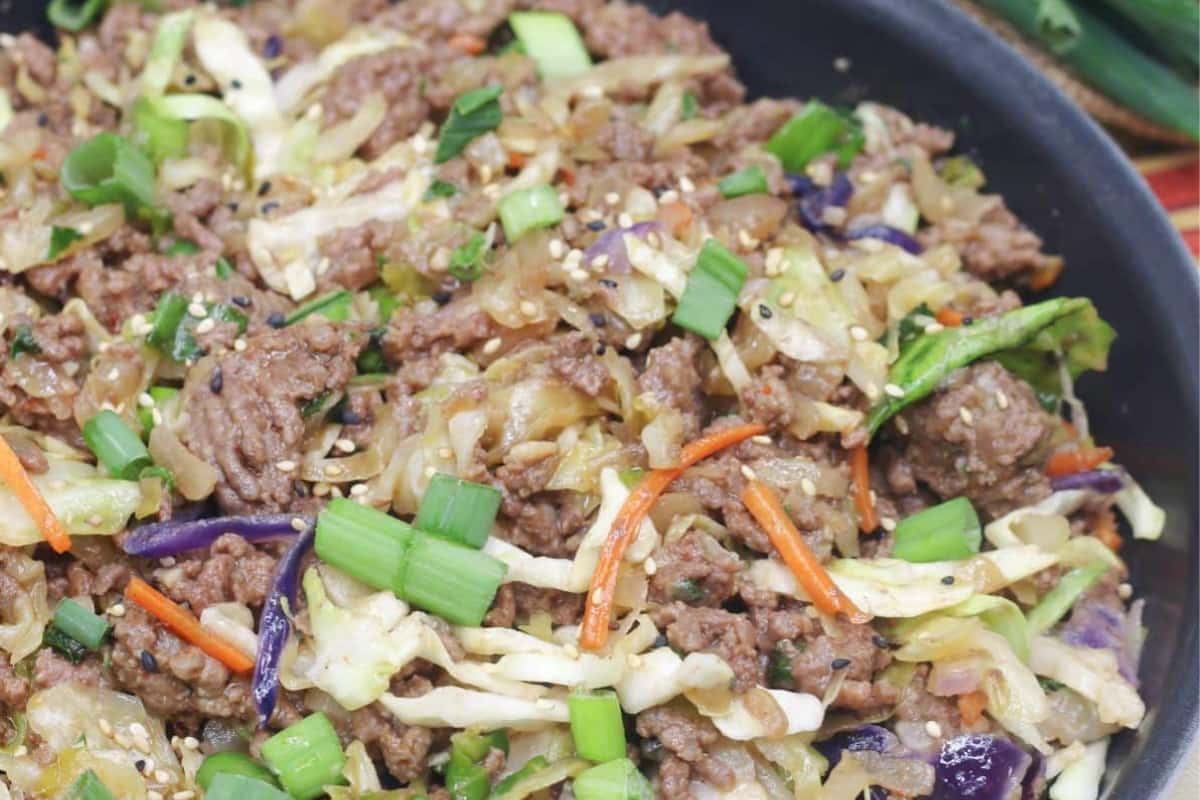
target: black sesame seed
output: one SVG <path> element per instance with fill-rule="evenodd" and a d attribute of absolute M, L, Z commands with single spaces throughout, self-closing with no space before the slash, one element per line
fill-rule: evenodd
<path fill-rule="evenodd" d="M 215 369 L 210 378 L 209 385 L 210 391 L 214 394 L 220 394 L 223 388 L 223 372 L 219 367 Z"/>
<path fill-rule="evenodd" d="M 964 316 L 961 323 L 964 326 L 971 326 L 974 322 L 974 318 L 971 316 Z"/>
<path fill-rule="evenodd" d="M 437 304 L 443 306 L 450 302 L 452 296 L 449 291 L 441 290 L 435 292 L 431 295 L 431 299 Z"/>
<path fill-rule="evenodd" d="M 284 326 L 286 322 L 286 316 L 281 312 L 272 312 L 267 318 L 266 323 L 273 328 L 280 328 Z"/>
<path fill-rule="evenodd" d="M 610 289 L 617 289 L 618 285 L 616 281 L 608 278 L 601 278 L 598 282 L 602 287 Z"/>
<path fill-rule="evenodd" d="M 596 327 L 600 328 L 607 326 L 607 319 L 605 315 L 601 313 L 593 313 L 589 315 L 590 322 Z"/>
<path fill-rule="evenodd" d="M 49 123 L 49 119 L 47 113 L 42 112 L 37 115 L 37 125 L 40 127 L 47 127 Z"/>
<path fill-rule="evenodd" d="M 586 227 L 590 230 L 596 232 L 603 231 L 606 227 L 606 223 L 602 220 L 594 220 L 589 222 L 588 222 Z"/>
<path fill-rule="evenodd" d="M 837 658 L 832 661 L 830 665 L 833 670 L 840 670 L 848 667 L 851 663 L 848 658 Z"/>
<path fill-rule="evenodd" d="M 877 648 L 884 649 L 888 649 L 890 645 L 889 641 L 884 637 L 876 633 L 872 638 L 872 642 Z"/>
<path fill-rule="evenodd" d="M 763 319 L 769 319 L 773 317 L 773 312 L 770 307 L 765 304 L 760 304 L 758 308 L 760 315 Z"/>
<path fill-rule="evenodd" d="M 270 213 L 275 210 L 279 208 L 280 204 L 275 201 L 268 201 L 262 205 L 261 209 L 261 213 L 265 215 Z"/>
<path fill-rule="evenodd" d="M 159 665 L 154 655 L 148 651 L 143 649 L 140 654 L 140 660 L 143 670 L 148 673 L 157 673 L 159 670 Z"/>
<path fill-rule="evenodd" d="M 257 192 L 259 196 L 264 196 L 270 192 L 272 188 L 272 183 L 268 180 L 262 182 L 259 186 Z"/>
<path fill-rule="evenodd" d="M 839 282 L 844 278 L 846 273 L 845 269 L 839 268 L 830 273 L 830 278 L 831 282 Z"/>
<path fill-rule="evenodd" d="M 605 344 L 601 343 L 596 347 L 595 354 L 598 356 L 603 356 L 606 352 L 607 349 Z"/>
<path fill-rule="evenodd" d="M 241 81 L 237 79 L 233 79 L 231 82 L 231 88 L 235 90 L 239 90 L 243 87 Z"/>
<path fill-rule="evenodd" d="M 251 306 L 252 302 L 251 298 L 244 296 L 231 296 L 231 302 L 242 308 L 247 308 Z"/>
<path fill-rule="evenodd" d="M 145 759 L 137 759 L 134 763 L 135 767 L 139 773 L 143 771 L 147 762 Z"/>
<path fill-rule="evenodd" d="M 276 34 L 271 34 L 266 40 L 264 44 L 263 52 L 264 58 L 271 59 L 277 58 L 282 53 L 283 45 L 281 37 Z"/>
<path fill-rule="evenodd" d="M 665 185 L 657 185 L 652 188 L 652 192 L 656 198 L 659 198 L 669 190 L 669 187 Z"/>
<path fill-rule="evenodd" d="M 193 85 L 197 82 L 197 78 L 195 74 L 187 74 L 184 79 L 184 83 L 189 86 Z"/>
<path fill-rule="evenodd" d="M 941 583 L 948 586 L 955 584 L 955 577 L 952 575 L 947 575 L 941 578 Z"/>
<path fill-rule="evenodd" d="M 362 416 L 357 412 L 350 410 L 343 410 L 341 414 L 341 420 L 344 425 L 357 425 L 363 422 Z"/>
<path fill-rule="evenodd" d="M 227 203 L 227 208 L 232 212 L 236 213 L 239 209 L 239 202 L 234 201 Z"/>
<path fill-rule="evenodd" d="M 304 498 L 308 497 L 309 494 L 307 485 L 302 480 L 293 480 L 292 485 L 293 492 L 297 497 Z"/>
<path fill-rule="evenodd" d="M 668 639 L 664 633 L 659 633 L 654 640 L 653 647 L 658 648 L 664 647 L 668 645 Z"/>

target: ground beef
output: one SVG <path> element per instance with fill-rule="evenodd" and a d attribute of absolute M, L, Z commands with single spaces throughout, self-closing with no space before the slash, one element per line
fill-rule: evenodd
<path fill-rule="evenodd" d="M 549 614 L 552 624 L 557 626 L 577 623 L 582 615 L 584 600 L 583 595 L 552 589 L 536 587 L 521 583 L 506 583 L 500 587 L 490 611 L 485 619 L 485 625 L 499 627 L 512 627 L 517 623 L 523 624 L 528 622 L 534 614 L 544 613 Z"/>
<path fill-rule="evenodd" d="M 653 602 L 666 603 L 677 600 L 693 605 L 718 607 L 734 594 L 737 577 L 741 569 L 741 561 L 736 555 L 724 549 L 708 535 L 697 531 L 691 531 L 678 540 L 660 547 L 653 555 L 656 568 L 650 583 L 650 598 Z"/>
<path fill-rule="evenodd" d="M 126 614 L 117 620 L 113 632 L 111 663 L 113 675 L 121 688 L 140 697 L 150 712 L 194 726 L 200 716 L 252 720 L 254 712 L 248 677 L 231 674 L 222 664 L 195 647 L 184 643 L 136 605 L 126 604 Z M 148 672 L 147 664 L 154 665 Z"/>
<path fill-rule="evenodd" d="M 551 370 L 574 388 L 592 397 L 599 396 L 611 382 L 611 375 L 599 357 L 595 355 L 596 343 L 584 334 L 577 332 L 554 339 L 555 351 L 548 363 Z"/>
<path fill-rule="evenodd" d="M 471 297 L 456 299 L 432 312 L 423 312 L 414 307 L 403 307 L 394 313 L 382 341 L 383 352 L 391 363 L 400 364 L 430 356 L 437 356 L 451 350 L 461 351 L 473 348 L 500 334 L 501 327 L 485 313 Z"/>
<path fill-rule="evenodd" d="M 684 652 L 711 652 L 722 658 L 732 669 L 735 675 L 735 690 L 742 692 L 762 682 L 762 671 L 756 648 L 756 632 L 753 624 L 746 616 L 712 608 L 693 608 L 678 602 L 656 609 L 653 620 L 659 628 L 665 628 L 667 638 L 672 647 Z"/>
<path fill-rule="evenodd" d="M 395 240 L 402 237 L 401 224 L 376 221 L 372 221 L 353 228 L 341 228 L 321 238 L 319 245 L 321 253 L 330 259 L 333 267 L 319 279 L 326 285 L 355 289 L 361 289 L 375 282 L 379 276 L 379 260 L 382 255 L 385 260 L 388 249 Z"/>
<path fill-rule="evenodd" d="M 768 425 L 774 431 L 783 431 L 797 421 L 803 424 L 802 409 L 811 407 L 808 401 L 827 401 L 842 382 L 842 372 L 834 367 L 796 362 L 781 356 L 782 363 L 765 365 L 741 394 L 747 416 L 753 421 Z"/>
<path fill-rule="evenodd" d="M 72 663 L 51 648 L 43 647 L 35 657 L 33 673 L 33 683 L 39 689 L 46 688 L 60 684 L 72 682 L 95 687 L 112 688 L 112 680 L 98 655 L 90 655 L 77 664 Z"/>
<path fill-rule="evenodd" d="M 371 757 L 382 761 L 394 778 L 402 783 L 409 783 L 423 775 L 426 769 L 426 760 L 434 740 L 434 735 L 430 729 L 418 726 L 407 726 L 397 720 L 392 714 L 379 704 L 372 704 L 352 713 L 343 727 L 343 739 L 362 741 Z"/>
<path fill-rule="evenodd" d="M 81 439 L 73 416 L 75 399 L 79 391 L 78 377 L 88 355 L 89 347 L 86 331 L 80 318 L 73 314 L 61 313 L 32 320 L 19 316 L 10 321 L 0 343 L 8 355 L 18 331 L 30 333 L 37 348 L 6 359 L 0 377 L 0 411 L 8 412 L 16 423 L 44 432 L 62 436 L 73 443 Z"/>
<path fill-rule="evenodd" d="M 638 392 L 650 392 L 658 402 L 668 405 L 681 413 L 684 420 L 684 439 L 693 439 L 705 421 L 701 416 L 700 409 L 704 408 L 704 399 L 701 391 L 702 379 L 697 366 L 697 358 L 705 349 L 702 340 L 689 334 L 682 337 L 672 339 L 666 344 L 649 351 L 644 368 L 637 378 Z"/>
<path fill-rule="evenodd" d="M 216 469 L 219 477 L 215 495 L 225 513 L 276 512 L 313 506 L 313 498 L 295 490 L 295 470 L 301 461 L 305 422 L 302 411 L 305 404 L 330 393 L 342 391 L 355 372 L 355 360 L 364 339 L 355 329 L 335 326 L 313 316 L 303 323 L 249 337 L 244 351 L 222 354 L 212 366 L 222 372 L 221 391 L 213 393 L 210 370 L 191 369 L 184 390 L 188 423 L 181 437 L 185 446 Z"/>
<path fill-rule="evenodd" d="M 966 495 L 986 518 L 995 518 L 1012 509 L 1037 502 L 1049 494 L 1049 483 L 1041 468 L 1046 440 L 1052 425 L 1029 385 L 994 362 L 980 362 L 952 373 L 933 395 L 903 412 L 909 432 L 898 439 L 901 449 L 900 458 L 910 466 L 911 475 L 943 499 Z"/>
<path fill-rule="evenodd" d="M 926 687 L 930 666 L 922 663 L 917 668 L 909 684 L 900 691 L 898 701 L 894 709 L 894 717 L 897 721 L 915 723 L 923 726 L 928 721 L 935 722 L 941 729 L 943 738 L 951 738 L 969 730 L 963 723 L 954 697 L 941 697 L 930 694 Z M 976 723 L 968 728 L 972 732 L 987 732 L 992 726 L 985 715 Z"/>
<path fill-rule="evenodd" d="M 636 733 L 649 743 L 643 742 L 644 749 L 648 749 L 660 759 L 657 779 L 659 796 L 668 800 L 687 800 L 693 797 L 688 785 L 693 773 L 696 778 L 720 789 L 729 790 L 735 785 L 736 777 L 728 766 L 709 756 L 708 750 L 721 742 L 722 738 L 712 723 L 686 704 L 681 703 L 647 709 L 636 716 Z"/>
<path fill-rule="evenodd" d="M 31 691 L 29 679 L 16 674 L 8 658 L 0 658 L 0 718 L 7 717 L 7 712 L 23 709 Z"/>
<path fill-rule="evenodd" d="M 407 0 L 401 3 L 393 3 L 391 9 L 380 13 L 374 17 L 374 22 L 401 30 L 418 42 L 431 42 L 444 40 L 455 34 L 465 34 L 487 38 L 506 18 L 515 5 L 513 0 L 481 0 L 469 2 L 458 0 Z"/>
<path fill-rule="evenodd" d="M 257 548 L 238 535 L 230 533 L 221 536 L 213 543 L 207 553 L 182 560 L 172 566 L 156 570 L 156 576 L 172 599 L 186 603 L 197 616 L 207 607 L 222 602 L 238 602 L 256 609 L 262 605 L 268 593 L 277 558 Z"/>
<path fill-rule="evenodd" d="M 714 145 L 724 151 L 739 151 L 748 145 L 764 143 L 776 130 L 801 108 L 801 104 L 797 101 L 790 99 L 761 98 L 740 109 L 730 120 L 726 127 L 714 140 Z"/>
<path fill-rule="evenodd" d="M 969 223 L 959 220 L 947 220 L 927 227 L 918 232 L 917 239 L 927 248 L 948 242 L 958 249 L 966 269 L 982 280 L 1024 283 L 1039 270 L 1051 267 L 1056 258 L 1042 253 L 1042 239 L 1025 227 L 1016 216 L 1007 209 L 1002 201 L 977 223 Z"/>
<path fill-rule="evenodd" d="M 842 622 L 837 625 L 836 632 L 831 633 L 817 623 L 803 640 L 792 642 L 791 667 L 795 689 L 821 697 L 837 671 L 844 669 L 846 677 L 832 705 L 859 711 L 874 710 L 895 703 L 898 698 L 895 688 L 889 682 L 874 679 L 875 674 L 891 661 L 888 649 L 878 646 L 876 633 L 870 625 L 858 625 Z"/>
<path fill-rule="evenodd" d="M 536 555 L 569 558 L 574 554 L 586 525 L 587 518 L 580 508 L 573 493 L 564 491 L 542 492 L 525 499 L 509 491 L 504 491 L 498 520 L 501 538 Z"/>

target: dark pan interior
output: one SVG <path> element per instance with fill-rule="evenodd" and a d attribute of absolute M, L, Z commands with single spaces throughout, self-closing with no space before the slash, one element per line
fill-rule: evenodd
<path fill-rule="evenodd" d="M 755 94 L 820 96 L 847 104 L 868 97 L 898 106 L 917 118 L 956 129 L 961 147 L 980 159 L 992 190 L 1001 192 L 1020 216 L 1046 238 L 1048 250 L 1065 255 L 1068 267 L 1056 291 L 1090 296 L 1119 333 L 1108 374 L 1081 381 L 1097 439 L 1112 446 L 1153 497 L 1168 510 L 1168 529 L 1161 542 L 1127 544 L 1135 586 L 1147 599 L 1148 634 L 1140 678 L 1151 711 L 1140 733 L 1121 736 L 1111 752 L 1106 797 L 1139 800 L 1162 796 L 1197 730 L 1197 598 L 1198 570 L 1197 377 L 1197 269 L 1161 211 L 1115 145 L 1077 109 L 1008 48 L 941 0 L 805 0 L 786 4 L 769 0 L 687 0 L 678 3 L 650 2 L 660 12 L 674 7 L 709 21 L 717 40 L 730 50 L 744 79 Z M 16 32 L 44 25 L 41 0 L 0 3 L 0 29 Z M 850 59 L 847 72 L 833 68 L 837 57 Z"/>

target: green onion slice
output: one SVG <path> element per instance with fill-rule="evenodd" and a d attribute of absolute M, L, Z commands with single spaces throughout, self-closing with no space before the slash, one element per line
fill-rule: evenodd
<path fill-rule="evenodd" d="M 1062 576 L 1059 581 L 1025 617 L 1032 636 L 1046 632 L 1068 613 L 1079 599 L 1085 593 L 1107 572 L 1109 565 L 1102 561 L 1098 561 L 1073 569 Z"/>
<path fill-rule="evenodd" d="M 155 426 L 153 411 L 153 407 L 165 402 L 178 395 L 179 390 L 173 387 L 155 386 L 149 388 L 147 393 L 154 402 L 152 407 L 138 407 L 138 417 L 144 431 L 147 435 Z"/>
<path fill-rule="evenodd" d="M 53 649 L 73 664 L 78 664 L 86 658 L 89 652 L 88 648 L 78 641 L 69 636 L 54 626 L 50 626 L 45 629 L 42 641 L 44 645 Z"/>
<path fill-rule="evenodd" d="M 271 784 L 243 774 L 221 773 L 215 776 L 204 793 L 204 800 L 292 800 L 292 795 L 285 793 Z"/>
<path fill-rule="evenodd" d="M 196 773 L 196 781 L 202 789 L 208 791 L 216 776 L 224 774 L 244 776 L 274 786 L 275 780 L 273 773 L 267 768 L 244 753 L 236 751 L 214 752 L 204 759 Z"/>
<path fill-rule="evenodd" d="M 97 19 L 107 6 L 109 0 L 83 0 L 79 2 L 75 0 L 51 0 L 46 9 L 47 17 L 53 25 L 73 32 L 77 32 L 88 26 Z"/>
<path fill-rule="evenodd" d="M 489 244 L 487 236 L 483 233 L 478 231 L 473 233 L 465 243 L 455 248 L 451 255 L 448 270 L 454 277 L 464 282 L 471 282 L 481 277 L 484 272 L 484 259 Z"/>
<path fill-rule="evenodd" d="M 297 308 L 286 317 L 284 325 L 291 325 L 315 313 L 335 322 L 345 321 L 348 317 L 351 303 L 353 299 L 353 293 L 347 290 L 338 290 L 317 298 Z"/>
<path fill-rule="evenodd" d="M 346 760 L 336 730 L 324 713 L 317 712 L 277 733 L 262 743 L 261 755 L 278 777 L 281 785 L 295 800 L 312 800 L 325 794 L 324 787 L 346 783 L 342 773 Z"/>
<path fill-rule="evenodd" d="M 592 692 L 575 691 L 568 698 L 570 726 L 577 752 L 582 757 L 595 762 L 607 762 L 626 757 L 626 741 L 621 708 L 615 692 L 607 690 Z"/>
<path fill-rule="evenodd" d="M 223 255 L 216 260 L 214 267 L 216 276 L 221 280 L 228 280 L 234 273 L 234 268 Z"/>
<path fill-rule="evenodd" d="M 423 497 L 413 525 L 421 531 L 476 548 L 481 548 L 489 536 L 501 502 L 501 493 L 492 487 L 459 479 L 439 472 L 432 477 Z"/>
<path fill-rule="evenodd" d="M 501 750 L 506 756 L 509 752 L 509 742 L 507 731 L 503 729 L 499 729 L 486 734 L 475 733 L 470 731 L 463 731 L 451 736 L 452 749 L 471 762 L 481 762 L 493 748 Z"/>
<path fill-rule="evenodd" d="M 736 309 L 739 294 L 749 272 L 745 263 L 713 238 L 706 241 L 690 274 L 683 294 L 672 318 L 672 322 L 711 341 L 718 338 Z"/>
<path fill-rule="evenodd" d="M 758 165 L 753 165 L 725 177 L 718 184 L 718 189 L 724 198 L 733 198 L 750 194 L 764 194 L 769 192 L 766 176 L 762 167 Z"/>
<path fill-rule="evenodd" d="M 533 757 L 518 769 L 495 784 L 492 793 L 492 797 L 502 797 L 520 782 L 537 772 L 549 766 L 549 761 L 543 756 L 539 755 Z"/>
<path fill-rule="evenodd" d="M 152 459 L 144 443 L 121 416 L 110 410 L 104 408 L 85 423 L 83 430 L 83 437 L 89 448 L 112 476 L 124 480 L 137 480 L 144 468 L 152 464 Z"/>
<path fill-rule="evenodd" d="M 414 606 L 439 616 L 454 625 L 479 626 L 492 603 L 507 568 L 503 563 L 480 551 L 432 536 L 419 535 L 414 537 L 405 555 L 399 581 L 396 586 L 396 594 Z"/>
<path fill-rule="evenodd" d="M 428 202 L 438 198 L 448 198 L 457 194 L 458 188 L 452 183 L 439 179 L 434 179 L 425 193 L 423 197 L 424 202 Z"/>
<path fill-rule="evenodd" d="M 552 226 L 561 222 L 564 216 L 564 210 L 554 189 L 546 184 L 515 191 L 500 199 L 498 209 L 506 237 L 510 243 L 514 243 L 530 230 Z"/>
<path fill-rule="evenodd" d="M 502 86 L 492 85 L 464 93 L 455 100 L 448 118 L 441 128 L 434 164 L 441 164 L 458 155 L 475 138 L 499 127 L 503 117 L 498 98 L 502 92 Z"/>
<path fill-rule="evenodd" d="M 181 238 L 174 241 L 166 251 L 165 255 L 170 256 L 193 255 L 199 252 L 199 248 L 197 244 L 189 239 Z"/>
<path fill-rule="evenodd" d="M 53 618 L 53 626 L 93 651 L 98 649 L 111 629 L 111 624 L 70 598 L 63 598 L 56 608 Z"/>
<path fill-rule="evenodd" d="M 649 781 L 628 758 L 621 758 L 591 768 L 578 775 L 574 781 L 573 788 L 577 800 L 654 800 L 655 796 L 654 790 Z"/>
<path fill-rule="evenodd" d="M 42 349 L 32 331 L 32 328 L 26 324 L 16 326 L 14 337 L 9 349 L 10 358 L 14 358 L 24 353 L 35 354 L 40 354 Z"/>
<path fill-rule="evenodd" d="M 105 131 L 76 146 L 65 159 L 60 172 L 60 181 L 65 190 L 74 198 L 90 206 L 122 203 L 130 216 L 135 216 L 139 208 L 153 205 L 155 173 L 153 164 L 137 147 L 119 135 Z"/>
<path fill-rule="evenodd" d="M 83 772 L 69 788 L 64 796 L 68 800 L 114 800 L 114 796 L 104 784 L 94 770 L 88 769 Z"/>
<path fill-rule="evenodd" d="M 413 530 L 408 524 L 385 513 L 344 498 L 334 498 L 318 516 L 316 525 L 315 552 L 320 559 L 372 587 L 381 590 L 393 590 L 399 582 L 404 556 L 413 538 Z"/>
<path fill-rule="evenodd" d="M 445 774 L 445 784 L 452 800 L 485 800 L 489 795 L 490 780 L 487 771 L 480 765 L 472 762 L 459 753 L 453 751 L 446 767 Z"/>
<path fill-rule="evenodd" d="M 785 170 L 792 172 L 802 171 L 813 158 L 829 152 L 837 152 L 839 166 L 845 167 L 862 148 L 865 141 L 860 124 L 851 116 L 838 111 L 814 99 L 807 102 L 802 110 L 795 115 L 772 135 L 765 148 L 779 158 Z"/>
<path fill-rule="evenodd" d="M 47 255 L 47 260 L 54 261 L 61 255 L 74 243 L 84 239 L 84 235 L 74 228 L 54 225 L 51 229 L 51 235 Z"/>
<path fill-rule="evenodd" d="M 970 557 L 979 552 L 982 540 L 980 523 L 975 510 L 967 498 L 959 497 L 924 510 L 901 521 L 896 527 L 893 551 L 893 557 L 915 563 L 962 560 Z"/>
<path fill-rule="evenodd" d="M 534 60 L 542 79 L 570 78 L 591 69 L 592 62 L 579 31 L 572 20 L 564 14 L 556 12 L 532 11 L 510 13 L 509 23 L 526 54 Z"/>

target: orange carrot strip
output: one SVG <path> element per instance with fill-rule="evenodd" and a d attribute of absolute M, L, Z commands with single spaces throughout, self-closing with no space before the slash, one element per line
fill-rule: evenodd
<path fill-rule="evenodd" d="M 514 169 L 519 169 L 523 168 L 527 160 L 527 156 L 521 152 L 515 151 L 511 151 L 508 153 L 507 166 Z"/>
<path fill-rule="evenodd" d="M 854 502 L 858 512 L 860 529 L 864 532 L 873 532 L 880 526 L 874 503 L 871 497 L 868 456 L 867 447 L 861 446 L 851 449 L 851 473 L 854 492 Z"/>
<path fill-rule="evenodd" d="M 1029 279 L 1029 288 L 1036 291 L 1041 291 L 1047 289 L 1055 283 L 1061 275 L 1063 268 L 1063 260 L 1060 258 L 1050 260 L 1036 270 Z"/>
<path fill-rule="evenodd" d="M 851 621 L 860 625 L 871 618 L 859 609 L 837 586 L 796 528 L 774 491 L 762 481 L 756 479 L 748 482 L 741 495 L 742 501 L 766 533 L 772 544 L 793 573 L 816 607 L 827 614 L 843 614 Z"/>
<path fill-rule="evenodd" d="M 948 307 L 944 307 L 936 312 L 936 320 L 945 327 L 956 327 L 961 325 L 963 321 L 963 316 L 960 312 Z"/>
<path fill-rule="evenodd" d="M 975 691 L 957 696 L 957 705 L 963 722 L 969 725 L 974 725 L 979 721 L 987 704 L 987 695 L 981 691 Z"/>
<path fill-rule="evenodd" d="M 1096 447 L 1080 446 L 1073 448 L 1059 451 L 1050 456 L 1046 465 L 1046 474 L 1053 477 L 1071 474 L 1082 471 L 1092 469 L 1111 459 L 1114 453 L 1111 447 Z"/>
<path fill-rule="evenodd" d="M 1094 537 L 1098 539 L 1112 551 L 1118 552 L 1124 541 L 1117 529 L 1115 517 L 1111 510 L 1107 510 L 1099 515 L 1092 533 Z"/>
<path fill-rule="evenodd" d="M 693 213 L 687 205 L 681 202 L 672 202 L 659 205 L 658 216 L 659 221 L 666 225 L 673 235 L 677 236 L 691 224 L 693 217 Z"/>
<path fill-rule="evenodd" d="M 477 55 L 486 49 L 486 41 L 475 34 L 453 34 L 448 40 L 449 45 L 458 49 L 469 55 Z"/>
<path fill-rule="evenodd" d="M 590 585 L 580 632 L 580 644 L 583 649 L 595 651 L 603 648 L 607 642 L 612 608 L 618 572 L 624 553 L 659 496 L 684 470 L 706 457 L 755 435 L 765 432 L 766 428 L 760 424 L 746 424 L 711 433 L 683 447 L 678 466 L 650 472 L 632 492 L 618 513 L 600 554 Z"/>
<path fill-rule="evenodd" d="M 194 645 L 236 673 L 250 672 L 254 667 L 254 661 L 230 644 L 205 630 L 195 616 L 172 601 L 137 576 L 130 578 L 125 594 L 128 599 L 148 612 L 184 641 Z"/>
<path fill-rule="evenodd" d="M 4 438 L 0 435 L 0 481 L 7 485 L 32 519 L 44 538 L 55 552 L 62 553 L 71 549 L 71 541 L 66 531 L 33 482 L 14 451 Z"/>

